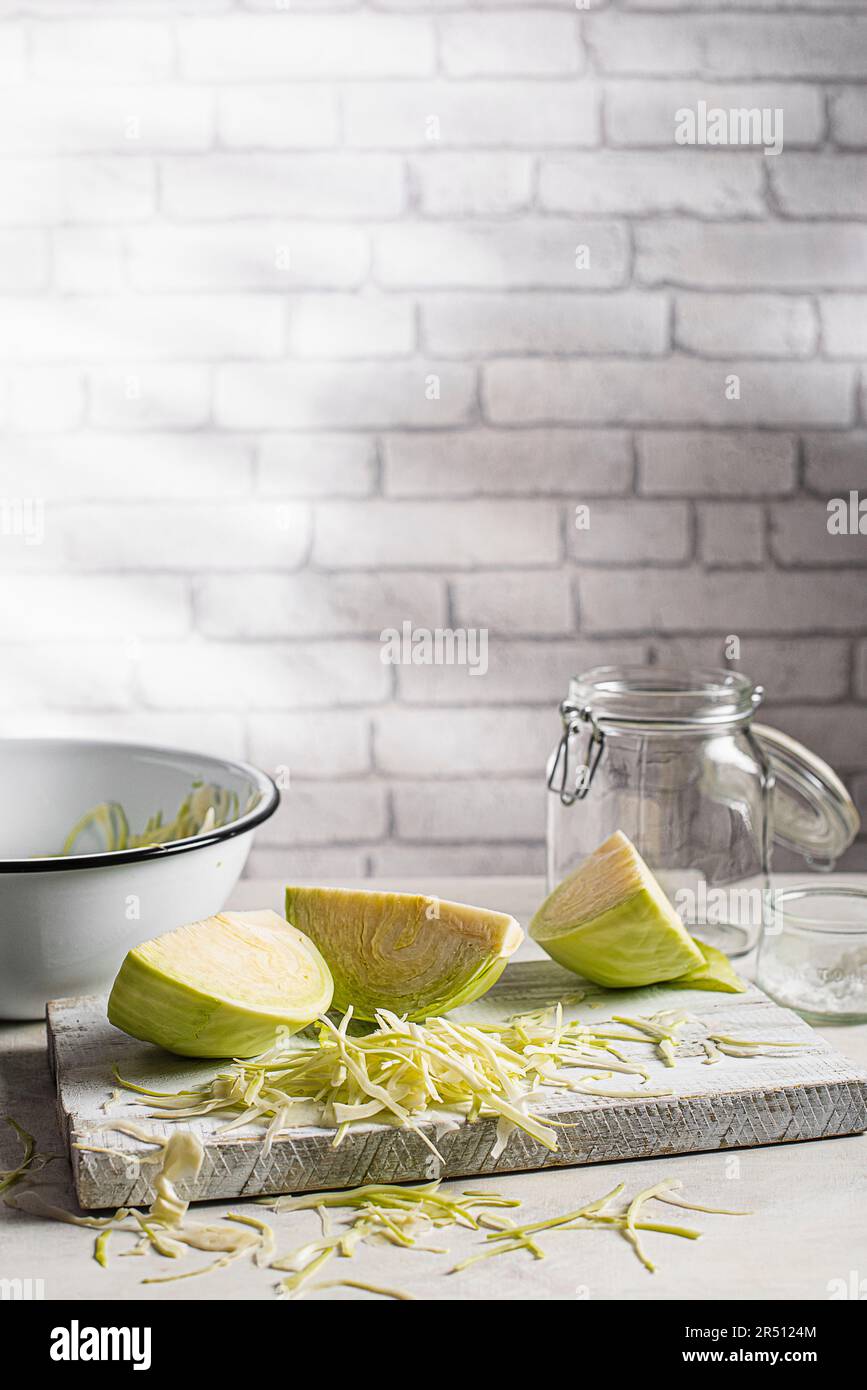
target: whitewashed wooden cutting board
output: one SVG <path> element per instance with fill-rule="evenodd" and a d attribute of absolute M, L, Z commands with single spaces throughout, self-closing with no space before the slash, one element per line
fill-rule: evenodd
<path fill-rule="evenodd" d="M 196 1130 L 206 1149 L 201 1176 L 185 1193 L 196 1200 L 225 1199 L 353 1186 L 367 1181 L 386 1182 L 477 1175 L 815 1139 L 857 1133 L 867 1129 L 867 1077 L 792 1013 L 777 1006 L 755 987 L 740 996 L 656 987 L 638 991 L 600 993 L 564 1010 L 566 1017 L 598 1024 L 615 1013 L 648 1015 L 667 1008 L 686 1009 L 718 1033 L 802 1044 L 776 1054 L 706 1064 L 700 1042 L 679 1049 L 677 1066 L 669 1069 L 646 1044 L 618 1044 L 648 1064 L 652 1087 L 670 1087 L 671 1095 L 661 1098 L 619 1099 L 553 1092 L 535 1107 L 537 1113 L 576 1126 L 560 1130 L 556 1154 L 518 1131 L 495 1162 L 489 1157 L 496 1138 L 493 1119 L 462 1126 L 436 1140 L 445 1161 L 441 1165 L 416 1134 L 374 1124 L 347 1134 L 339 1149 L 332 1148 L 333 1131 L 304 1126 L 263 1154 L 261 1129 L 251 1125 L 221 1139 L 215 1135 L 225 1118 L 200 1117 L 179 1122 Z M 155 1151 L 148 1145 L 106 1129 L 106 1121 L 132 1120 L 160 1137 L 171 1133 L 172 1123 L 148 1119 L 146 1107 L 125 1103 L 103 1109 L 115 1085 L 111 1070 L 116 1063 L 126 1078 L 159 1090 L 179 1090 L 211 1077 L 220 1064 L 190 1062 L 128 1038 L 107 1023 L 103 999 L 58 1000 L 48 1005 L 49 1056 L 56 1080 L 61 1131 L 67 1143 L 78 1200 L 85 1209 L 147 1204 L 155 1166 L 140 1160 Z M 575 994 L 577 979 L 549 961 L 514 963 L 491 993 L 455 1016 L 492 1021 Z M 78 1144 L 102 1144 L 122 1151 L 123 1156 L 81 1150 Z"/>

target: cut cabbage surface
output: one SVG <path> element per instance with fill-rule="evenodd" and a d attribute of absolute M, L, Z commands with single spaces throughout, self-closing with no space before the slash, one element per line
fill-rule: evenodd
<path fill-rule="evenodd" d="M 126 956 L 107 1003 L 109 1021 L 131 1036 L 157 1044 L 179 1055 L 209 1057 L 250 1057 L 269 1049 L 280 1038 L 304 1028 L 328 1009 L 332 996 L 332 979 L 327 965 L 313 943 L 271 910 L 240 913 L 227 912 L 187 925 L 135 947 Z"/>
<path fill-rule="evenodd" d="M 618 830 L 552 891 L 531 920 L 530 934 L 556 962 L 597 983 L 610 988 L 636 987 L 669 980 L 705 965 L 705 959 L 655 878 L 627 836 Z"/>
<path fill-rule="evenodd" d="M 351 1006 L 357 1018 L 372 1022 L 381 1008 L 417 1021 L 475 1001 L 494 984 L 523 939 L 523 931 L 513 916 L 480 908 L 411 894 L 319 888 L 286 887 L 286 918 L 314 942 L 329 965 L 334 981 L 334 1007 L 342 1012 Z"/>

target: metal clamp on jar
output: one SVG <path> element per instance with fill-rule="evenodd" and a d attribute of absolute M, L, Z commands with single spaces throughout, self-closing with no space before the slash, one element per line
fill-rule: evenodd
<path fill-rule="evenodd" d="M 774 844 L 796 851 L 814 868 L 830 868 L 856 836 L 860 819 L 844 786 L 830 767 L 786 734 L 752 721 L 765 693 L 742 673 L 722 670 L 684 671 L 659 667 L 598 667 L 572 679 L 567 699 L 560 706 L 564 733 L 548 765 L 548 885 L 551 890 L 617 828 L 625 832 L 656 874 L 686 924 L 702 938 L 735 956 L 752 949 L 771 911 L 771 858 Z"/>

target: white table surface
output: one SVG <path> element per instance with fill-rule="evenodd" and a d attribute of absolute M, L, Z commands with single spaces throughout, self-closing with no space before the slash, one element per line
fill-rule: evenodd
<path fill-rule="evenodd" d="M 685 1197 L 711 1205 L 747 1209 L 754 1214 L 741 1219 L 666 1210 L 670 1219 L 700 1227 L 705 1233 L 699 1242 L 648 1234 L 646 1242 L 659 1267 L 655 1276 L 642 1269 L 624 1238 L 615 1232 L 587 1231 L 548 1236 L 543 1262 L 521 1252 L 482 1263 L 457 1276 L 444 1274 L 457 1258 L 479 1247 L 470 1232 L 443 1231 L 434 1243 L 448 1245 L 450 1256 L 367 1246 L 350 1261 L 335 1261 L 323 1269 L 321 1278 L 352 1277 L 402 1289 L 423 1299 L 676 1299 L 827 1299 L 832 1291 L 864 1281 L 861 1297 L 867 1292 L 867 1137 L 858 1137 L 485 1178 L 483 1187 L 521 1198 L 523 1220 L 538 1220 L 572 1209 L 623 1181 L 630 1195 L 664 1177 L 682 1178 Z M 93 1233 L 0 1207 L 0 1278 L 42 1279 L 47 1299 L 274 1299 L 275 1273 L 240 1262 L 223 1271 L 179 1284 L 141 1286 L 143 1275 L 166 1273 L 167 1260 L 112 1258 L 106 1270 L 92 1260 Z M 40 1152 L 60 1153 L 53 1088 L 47 1065 L 43 1024 L 0 1024 L 0 1114 L 11 1114 L 36 1135 Z M 389 881 L 388 888 L 415 891 L 509 911 L 525 923 L 542 897 L 541 879 L 515 878 Z M 318 1234 L 318 1221 L 310 1212 L 273 1217 L 282 1254 Z M 282 883 L 247 880 L 238 885 L 229 905 L 281 908 Z M 867 1069 L 867 1025 L 818 1029 L 836 1048 Z M 47 1199 L 76 1210 L 65 1163 L 58 1160 L 38 1175 Z M 4 1125 L 0 1129 L 0 1170 L 17 1162 L 17 1140 Z M 307 1294 L 308 1299 L 364 1298 L 370 1295 L 347 1289 Z M 214 1204 L 206 1208 L 215 1221 L 229 1210 L 251 1209 L 251 1203 Z M 539 949 L 527 942 L 521 956 L 532 959 Z M 867 882 L 867 875 L 846 875 L 845 882 Z M 464 1180 L 451 1184 L 456 1190 L 477 1184 Z M 129 1243 L 118 1236 L 116 1252 Z M 387 886 L 369 881 L 350 886 Z"/>

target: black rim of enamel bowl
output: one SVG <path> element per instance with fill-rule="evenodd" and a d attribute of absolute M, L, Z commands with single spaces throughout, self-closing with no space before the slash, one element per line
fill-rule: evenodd
<path fill-rule="evenodd" d="M 231 760 L 221 760 L 202 755 L 204 762 L 222 762 L 234 772 L 243 772 L 261 795 L 260 802 L 248 812 L 225 825 L 198 835 L 158 845 L 81 855 L 22 858 L 0 860 L 0 874 L 62 872 L 100 868 L 158 859 L 193 851 L 225 841 L 253 830 L 273 815 L 280 803 L 280 793 L 272 777 L 250 764 Z M 103 744 L 98 740 L 71 740 L 76 743 L 98 748 L 102 746 L 123 747 L 130 752 L 140 752 L 187 759 L 194 757 L 188 751 L 147 745 L 132 744 L 128 745 Z M 38 742 L 52 742 L 41 738 Z"/>

